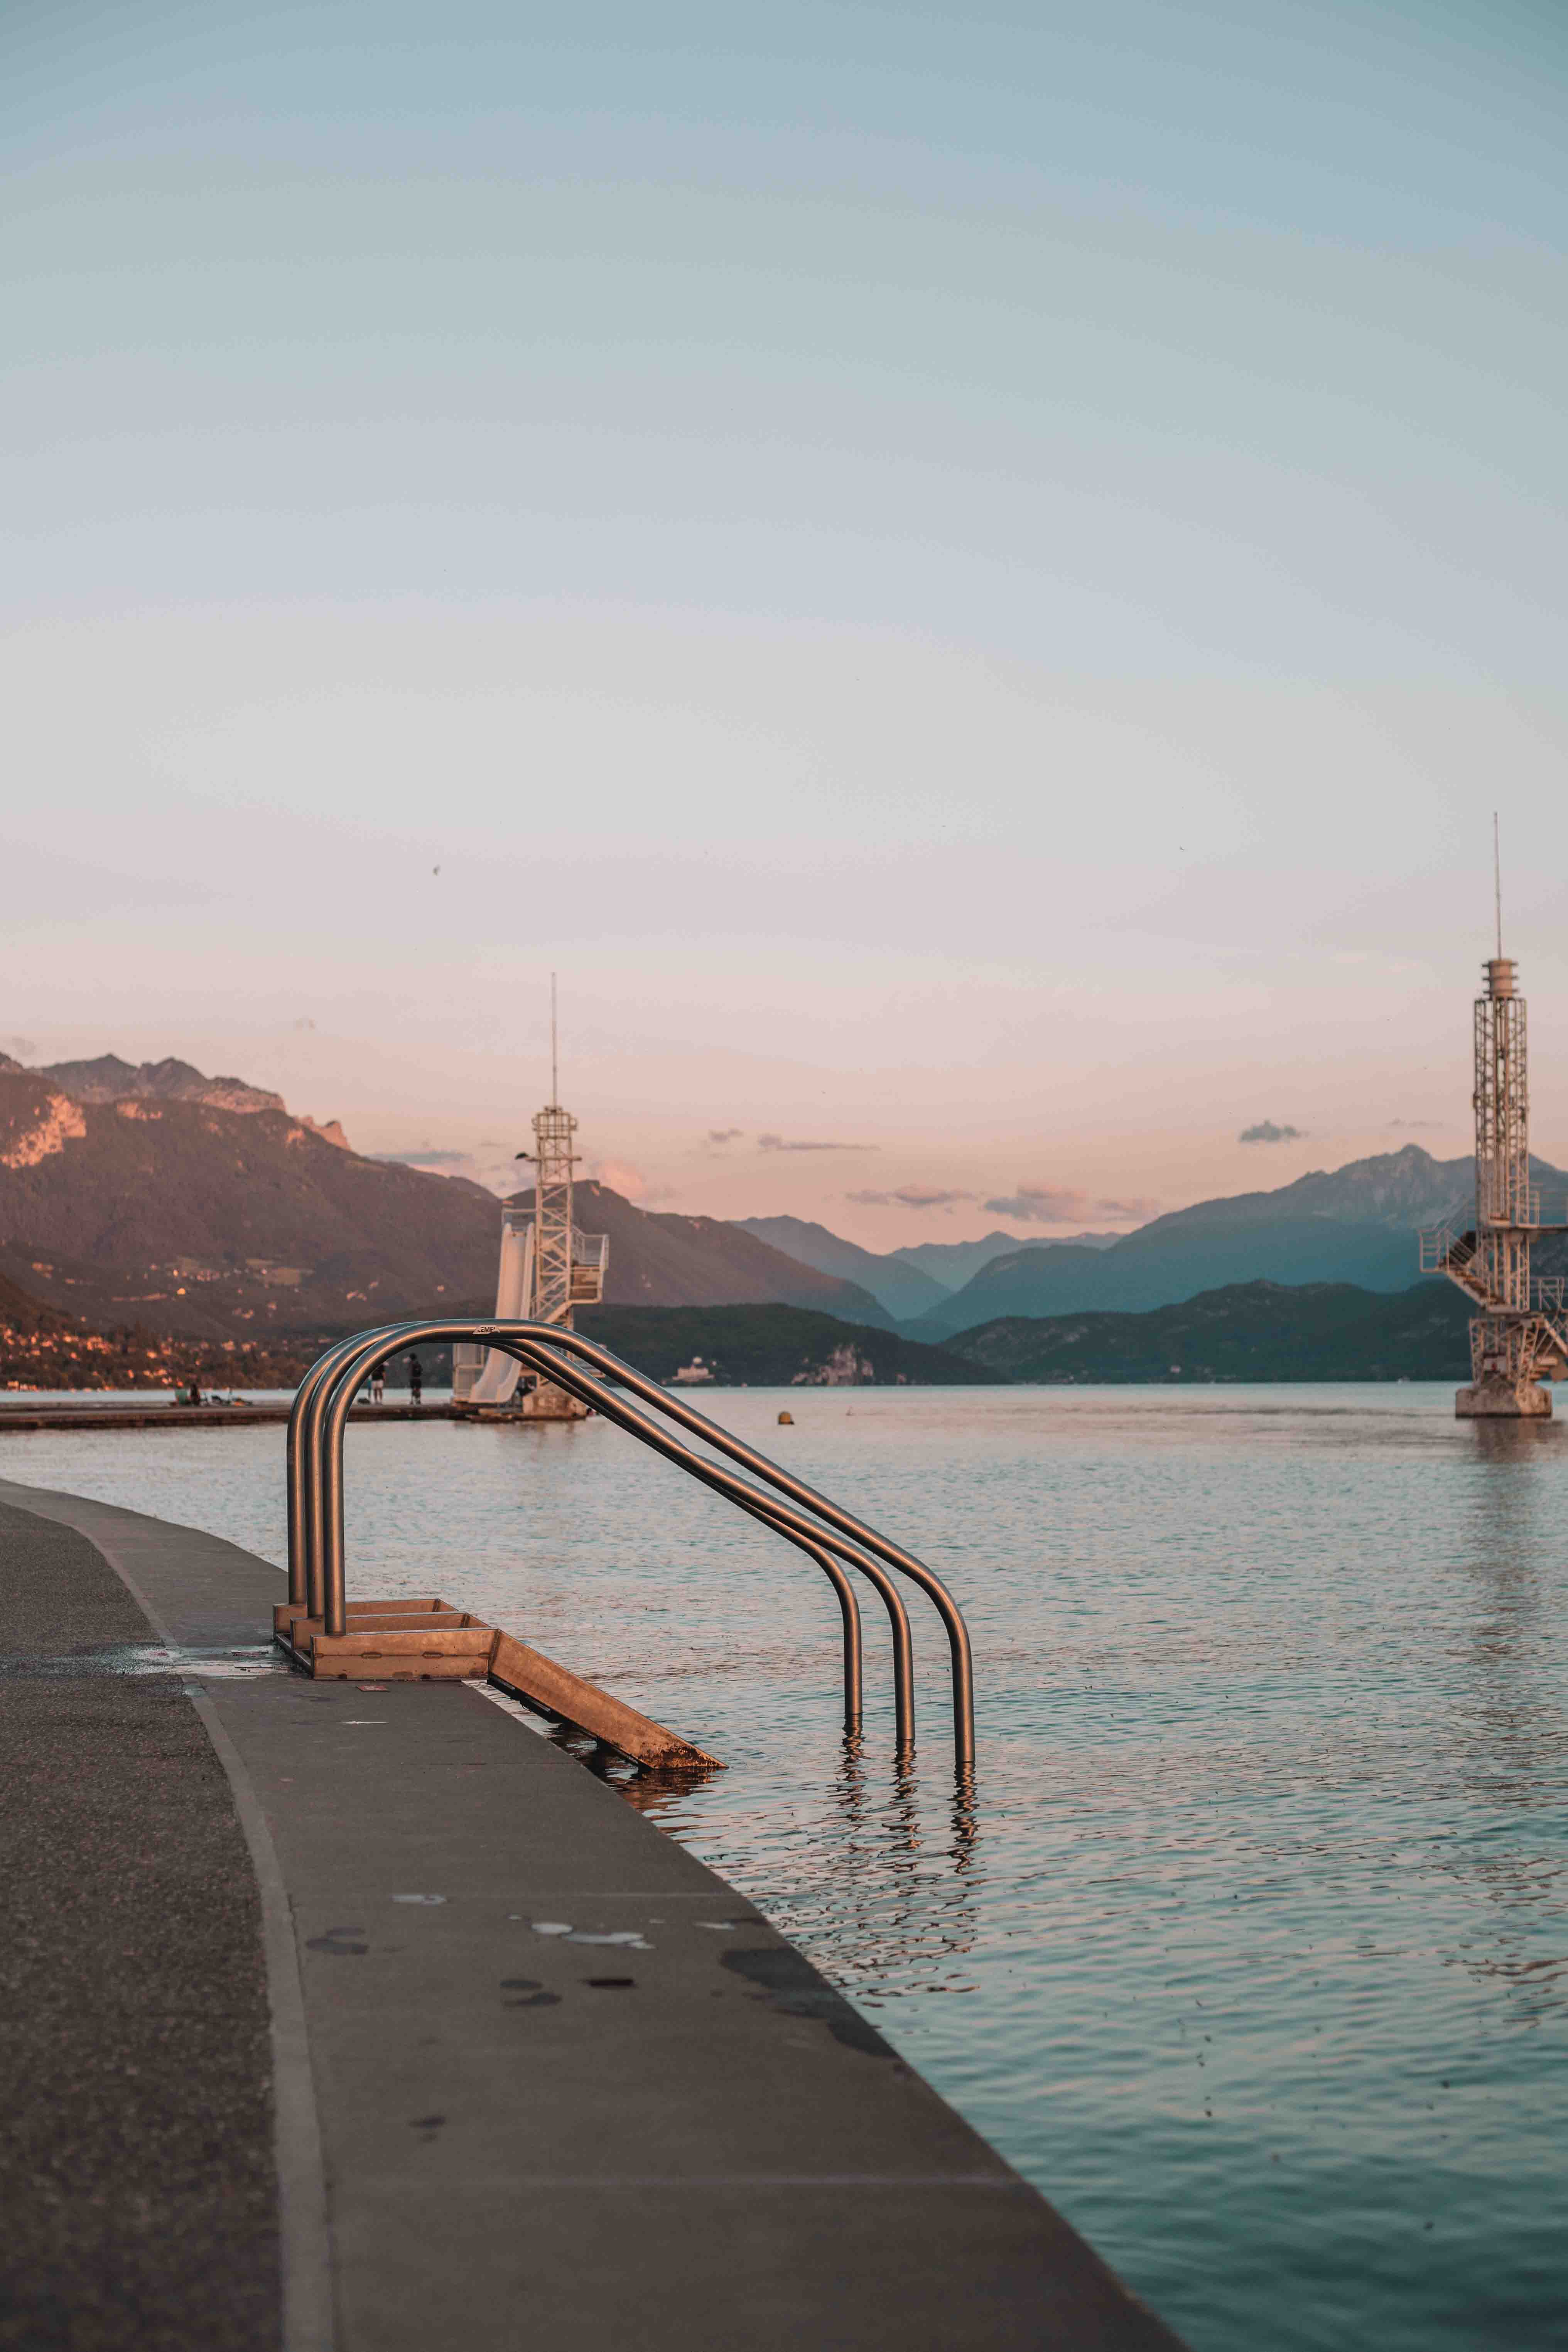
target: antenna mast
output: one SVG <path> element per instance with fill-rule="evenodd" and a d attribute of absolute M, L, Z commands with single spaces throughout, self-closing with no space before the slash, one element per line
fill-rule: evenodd
<path fill-rule="evenodd" d="M 1500 857 L 1499 839 L 1499 814 L 1494 810 L 1494 889 L 1496 918 L 1496 957 L 1500 961 L 1502 957 L 1502 937 L 1500 909 Z"/>
<path fill-rule="evenodd" d="M 533 1118 L 535 1180 L 533 1208 L 531 1296 L 524 1311 L 531 1319 L 572 1328 L 574 1305 L 595 1303 L 602 1297 L 607 1250 L 606 1237 L 578 1233 L 574 1217 L 575 1119 L 559 1103 L 557 974 L 551 972 L 551 1101 Z M 582 1417 L 585 1410 L 571 1396 L 542 1378 L 526 1395 L 521 1411 L 527 1418 L 569 1420 Z"/>

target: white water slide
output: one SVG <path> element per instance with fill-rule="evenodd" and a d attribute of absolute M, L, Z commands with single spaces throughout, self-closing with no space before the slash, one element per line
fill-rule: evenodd
<path fill-rule="evenodd" d="M 533 1294 L 534 1220 L 531 1211 L 526 1216 L 508 1209 L 504 1214 L 495 1313 L 497 1319 L 525 1319 Z M 461 1342 L 454 1349 L 454 1400 L 478 1405 L 502 1405 L 511 1402 L 523 1369 L 516 1359 L 500 1351 Z"/>

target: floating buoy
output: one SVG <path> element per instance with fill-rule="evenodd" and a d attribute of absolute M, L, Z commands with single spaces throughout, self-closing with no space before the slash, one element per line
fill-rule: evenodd
<path fill-rule="evenodd" d="M 780 1412 L 777 1416 L 778 1425 L 794 1425 L 794 1415 L 789 1412 L 785 1410 Z"/>

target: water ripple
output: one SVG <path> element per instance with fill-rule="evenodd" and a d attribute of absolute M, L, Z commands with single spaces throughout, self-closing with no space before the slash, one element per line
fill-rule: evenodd
<path fill-rule="evenodd" d="M 792 1392 L 793 1431 L 763 1391 L 714 1396 L 711 1411 L 929 1558 L 958 1591 L 975 1634 L 982 1751 L 972 1803 L 953 1790 L 942 1639 L 917 1610 L 921 1745 L 912 1769 L 895 1771 L 881 1612 L 867 1610 L 869 1713 L 863 1742 L 847 1749 L 837 1720 L 837 1608 L 810 1567 L 606 1429 L 357 1428 L 350 1433 L 351 1558 L 359 1590 L 446 1590 L 695 1738 L 731 1766 L 710 1779 L 659 1782 L 599 1764 L 625 1796 L 755 1898 L 1202 2352 L 1560 2347 L 1568 2283 L 1555 2181 L 1568 2055 L 1568 1544 L 1563 1536 L 1568 1431 L 1455 1424 L 1450 1390 L 1447 1389 Z M 206 1526 L 281 1559 L 281 1433 L 13 1435 L 9 1473 Z"/>

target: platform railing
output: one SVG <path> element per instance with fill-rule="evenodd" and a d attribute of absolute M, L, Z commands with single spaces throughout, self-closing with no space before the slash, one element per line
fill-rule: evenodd
<path fill-rule="evenodd" d="M 1419 1270 L 1424 1273 L 1438 1273 L 1446 1270 L 1450 1252 L 1458 1234 L 1451 1222 L 1438 1226 L 1418 1229 L 1419 1253 Z"/>
<path fill-rule="evenodd" d="M 459 1340 L 480 1340 L 510 1355 L 572 1393 L 806 1553 L 834 1580 L 845 1622 L 847 1716 L 858 1717 L 859 1649 L 858 1610 L 829 1562 L 835 1557 L 868 1577 L 881 1595 L 892 1623 L 899 1746 L 906 1753 L 913 1741 L 912 1656 L 908 1616 L 886 1566 L 917 1584 L 936 1605 L 947 1633 L 952 1662 L 955 1754 L 963 1769 L 973 1764 L 973 1657 L 962 1614 L 940 1579 L 923 1563 L 593 1340 L 554 1326 L 535 1323 L 445 1320 L 392 1325 L 357 1335 L 328 1350 L 300 1385 L 289 1427 L 290 1599 L 333 1633 L 346 1624 L 342 1511 L 342 1432 L 357 1386 L 367 1365 L 398 1349 Z M 766 1483 L 762 1488 L 687 1446 L 637 1409 L 626 1391 Z"/>

